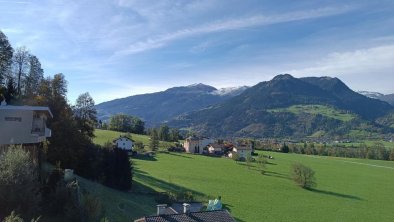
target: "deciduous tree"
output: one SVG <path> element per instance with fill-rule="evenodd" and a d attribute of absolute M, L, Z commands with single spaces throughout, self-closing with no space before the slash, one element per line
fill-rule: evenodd
<path fill-rule="evenodd" d="M 7 36 L 2 32 L 0 30 L 0 86 L 2 85 L 5 78 L 9 70 L 12 63 L 12 59 L 14 51 L 11 45 L 8 40 Z"/>
<path fill-rule="evenodd" d="M 312 169 L 300 163 L 298 163 L 292 165 L 291 171 L 294 182 L 299 186 L 303 188 L 308 189 L 312 188 L 316 186 L 316 181 L 315 176 L 314 178 L 315 173 Z"/>
<path fill-rule="evenodd" d="M 97 124 L 97 112 L 95 106 L 94 100 L 93 99 L 88 92 L 82 94 L 77 98 L 75 106 L 73 108 L 74 115 L 78 125 L 78 127 L 82 133 L 90 138 L 94 138 L 94 131 L 95 127 Z"/>

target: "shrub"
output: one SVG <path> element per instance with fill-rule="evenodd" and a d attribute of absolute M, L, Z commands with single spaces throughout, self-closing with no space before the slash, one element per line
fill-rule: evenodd
<path fill-rule="evenodd" d="M 295 183 L 299 186 L 303 188 L 308 189 L 312 188 L 316 186 L 315 178 L 314 176 L 315 172 L 310 168 L 299 163 L 292 165 L 292 176 Z"/>
<path fill-rule="evenodd" d="M 29 152 L 25 151 L 20 147 L 12 146 L 0 156 L 0 213 L 4 213 L 8 214 L 11 210 L 18 209 L 19 214 L 23 212 L 24 216 L 33 213 L 37 210 L 39 198 L 38 192 L 39 186 L 36 167 L 30 157 Z"/>

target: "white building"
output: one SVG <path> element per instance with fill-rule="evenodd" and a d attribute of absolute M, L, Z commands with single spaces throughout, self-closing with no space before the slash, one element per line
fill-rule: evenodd
<path fill-rule="evenodd" d="M 253 150 L 251 146 L 240 146 L 236 147 L 233 147 L 232 153 L 231 151 L 228 156 L 231 158 L 234 153 L 237 153 L 239 156 L 239 158 L 243 158 L 245 159 L 248 157 L 246 156 L 251 156 Z"/>
<path fill-rule="evenodd" d="M 184 143 L 183 146 L 184 147 L 186 152 L 191 153 L 202 154 L 205 147 L 207 147 L 209 144 L 214 143 L 214 139 L 203 137 L 199 138 L 199 137 L 192 136 L 187 138 Z"/>
<path fill-rule="evenodd" d="M 222 154 L 224 151 L 224 145 L 222 144 L 209 144 L 208 147 L 208 152 L 211 154 Z"/>
<path fill-rule="evenodd" d="M 114 146 L 120 149 L 122 149 L 128 151 L 129 153 L 132 152 L 133 146 L 133 140 L 125 136 L 120 136 L 120 137 L 114 140 L 113 139 Z"/>
<path fill-rule="evenodd" d="M 3 101 L 0 106 L 0 145 L 19 144 L 34 144 L 42 142 L 46 140 L 46 138 L 51 137 L 51 130 L 46 127 L 46 122 L 48 118 L 52 118 L 53 116 L 49 108 L 48 107 L 30 106 L 17 106 L 7 105 Z"/>

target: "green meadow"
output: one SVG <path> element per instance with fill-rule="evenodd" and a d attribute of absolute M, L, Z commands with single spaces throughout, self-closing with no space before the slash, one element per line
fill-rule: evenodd
<path fill-rule="evenodd" d="M 394 182 L 394 162 L 321 157 L 292 154 L 272 153 L 265 153 L 275 157 L 267 166 L 267 173 L 263 176 L 254 165 L 250 169 L 244 163 L 240 164 L 225 158 L 215 158 L 197 155 L 185 154 L 158 154 L 154 160 L 134 160 L 136 171 L 134 175 L 134 181 L 158 191 L 173 191 L 181 189 L 192 191 L 197 195 L 214 196 L 220 195 L 226 207 L 239 221 L 373 221 L 392 221 L 394 214 L 392 208 L 394 204 L 394 190 L 392 186 Z M 316 170 L 317 186 L 314 190 L 307 190 L 297 187 L 289 177 L 290 167 L 294 162 L 300 162 Z"/>
<path fill-rule="evenodd" d="M 118 132 L 117 131 L 105 130 L 96 129 L 95 132 L 95 136 L 96 136 L 93 141 L 96 144 L 103 145 L 107 142 L 111 142 L 115 139 L 122 135 L 126 135 L 126 133 Z M 132 138 L 134 141 L 143 143 L 146 149 L 148 149 L 150 140 L 149 136 L 136 134 L 129 134 Z M 159 141 L 159 147 L 163 149 L 166 148 L 173 146 L 175 144 L 172 142 Z"/>
<path fill-rule="evenodd" d="M 154 158 L 146 159 L 133 159 L 134 166 L 133 191 L 127 193 L 116 191 L 88 181 L 82 181 L 82 187 L 89 190 L 92 186 L 94 193 L 102 199 L 105 208 L 109 209 L 106 213 L 110 219 L 117 221 L 128 221 L 144 215 L 154 214 L 156 203 L 152 195 L 142 195 L 141 192 L 186 191 L 191 191 L 197 199 L 206 200 L 210 197 L 222 196 L 222 200 L 226 209 L 239 221 L 392 221 L 394 214 L 393 208 L 394 204 L 394 161 L 384 161 L 314 156 L 264 152 L 265 155 L 272 155 L 274 159 L 268 161 L 266 174 L 262 175 L 254 163 L 249 167 L 244 163 L 237 163 L 230 159 L 209 157 L 200 155 L 160 152 Z M 291 165 L 296 162 L 300 162 L 312 168 L 316 172 L 317 188 L 310 190 L 302 189 L 296 186 L 289 176 Z M 105 131 L 97 131 L 101 133 L 109 133 Z M 96 142 L 103 139 L 96 138 Z M 137 136 L 132 136 L 137 141 Z"/>
<path fill-rule="evenodd" d="M 347 113 L 346 112 L 335 109 L 334 108 L 322 105 L 292 105 L 292 106 L 285 108 L 270 109 L 266 111 L 275 112 L 290 112 L 296 114 L 305 113 L 314 114 L 318 114 L 331 118 L 337 119 L 343 121 L 349 121 L 357 117 L 353 114 Z"/>

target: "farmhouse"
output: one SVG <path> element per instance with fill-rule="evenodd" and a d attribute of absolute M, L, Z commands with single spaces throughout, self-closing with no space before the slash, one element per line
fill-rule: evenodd
<path fill-rule="evenodd" d="M 132 152 L 133 146 L 133 140 L 125 136 L 120 136 L 120 137 L 114 140 L 113 141 L 113 145 L 117 148 L 125 150 L 129 152 Z"/>
<path fill-rule="evenodd" d="M 225 146 L 223 144 L 219 144 L 215 143 L 214 144 L 210 144 L 207 146 L 208 152 L 209 154 L 222 155 L 224 151 Z"/>
<path fill-rule="evenodd" d="M 46 127 L 46 122 L 48 118 L 52 118 L 53 116 L 49 108 L 48 107 L 32 106 L 14 106 L 8 105 L 3 101 L 0 106 L 0 145 L 21 144 L 35 144 L 40 143 L 46 140 L 46 138 L 51 137 L 51 130 Z"/>
<path fill-rule="evenodd" d="M 186 138 L 186 139 L 183 145 L 185 149 L 185 151 L 189 153 L 193 153 L 202 154 L 204 149 L 208 145 L 212 143 L 214 143 L 214 139 L 209 138 L 205 137 L 200 137 L 193 136 Z"/>
<path fill-rule="evenodd" d="M 240 146 L 233 147 L 232 152 L 231 152 L 227 155 L 231 158 L 234 153 L 237 153 L 239 156 L 239 158 L 244 158 L 245 160 L 247 156 L 252 154 L 253 150 L 251 146 L 252 145 L 238 145 Z"/>

